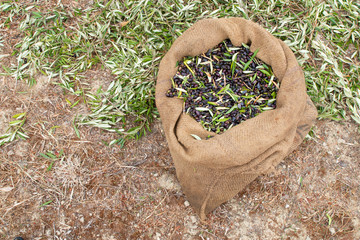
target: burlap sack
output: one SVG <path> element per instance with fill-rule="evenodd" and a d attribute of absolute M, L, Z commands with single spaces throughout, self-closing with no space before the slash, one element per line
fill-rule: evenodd
<path fill-rule="evenodd" d="M 161 61 L 156 86 L 156 103 L 162 122 L 170 150 L 175 166 L 178 179 L 187 198 L 203 220 L 207 213 L 234 196 L 259 175 L 270 171 L 287 155 L 301 143 L 316 119 L 317 111 L 306 92 L 305 82 L 303 73 L 294 55 L 288 46 L 255 23 L 241 18 L 230 18 L 228 19 L 209 19 L 199 21 L 186 31 L 175 41 L 170 49 Z M 251 119 L 245 121 L 222 134 L 217 135 L 207 131 L 189 115 L 183 113 L 183 100 L 176 98 L 169 98 L 164 95 L 171 86 L 171 79 L 177 71 L 176 62 L 186 56 L 195 56 L 205 52 L 227 38 L 236 46 L 241 46 L 242 43 L 251 44 L 251 52 L 259 49 L 257 56 L 266 63 L 271 65 L 275 74 L 281 82 L 277 98 L 277 106 L 275 110 L 266 111 Z M 196 140 L 189 134 L 195 134 L 204 139 L 209 135 L 215 136 L 208 140 Z"/>

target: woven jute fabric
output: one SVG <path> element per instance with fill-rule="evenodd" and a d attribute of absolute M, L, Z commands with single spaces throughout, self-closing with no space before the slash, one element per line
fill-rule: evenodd
<path fill-rule="evenodd" d="M 258 176 L 270 171 L 293 150 L 301 143 L 313 124 L 317 116 L 316 109 L 306 92 L 304 75 L 293 53 L 286 44 L 272 35 L 256 23 L 240 18 L 223 18 L 221 19 L 208 19 L 199 21 L 183 33 L 173 44 L 160 63 L 156 86 L 156 103 L 176 170 L 177 177 L 184 193 L 193 207 L 199 214 L 201 219 L 205 219 L 206 214 L 233 197 Z M 252 52 L 258 49 L 257 57 L 272 67 L 274 73 L 281 83 L 276 100 L 277 104 L 276 109 L 266 111 L 253 118 L 249 119 L 221 134 L 217 134 L 207 131 L 189 115 L 183 112 L 183 99 L 166 97 L 166 92 L 171 86 L 171 79 L 177 72 L 177 62 L 186 56 L 195 56 L 203 53 L 226 39 L 230 39 L 233 45 L 240 46 L 244 43 L 249 45 Z M 190 134 L 194 134 L 205 140 L 196 140 Z M 214 136 L 205 141 L 208 135 Z"/>

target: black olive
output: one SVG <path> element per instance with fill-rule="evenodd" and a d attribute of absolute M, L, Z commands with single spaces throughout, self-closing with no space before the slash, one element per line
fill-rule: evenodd
<path fill-rule="evenodd" d="M 209 64 L 200 65 L 193 61 L 188 61 L 186 66 L 183 60 L 179 62 L 177 74 L 173 78 L 176 86 L 187 91 L 187 93 L 180 92 L 175 88 L 171 88 L 166 93 L 167 97 L 181 96 L 184 100 L 184 110 L 198 122 L 201 120 L 205 122 L 208 129 L 217 133 L 225 131 L 231 125 L 236 125 L 249 118 L 256 116 L 261 111 L 253 106 L 264 106 L 262 101 L 255 101 L 261 97 L 267 99 L 273 99 L 272 94 L 278 92 L 274 84 L 269 87 L 267 83 L 271 79 L 259 70 L 256 70 L 257 64 L 261 65 L 264 63 L 260 60 L 253 60 L 249 66 L 249 70 L 254 70 L 255 72 L 250 74 L 243 73 L 242 69 L 236 65 L 234 70 L 232 63 L 232 57 L 224 54 L 238 54 L 236 60 L 246 63 L 250 60 L 253 55 L 247 48 L 241 46 L 239 50 L 235 50 L 227 51 L 228 48 L 233 46 L 230 40 L 226 40 L 216 47 L 216 51 L 211 49 L 206 52 L 206 58 L 202 56 L 197 58 L 202 62 L 207 62 L 212 58 L 212 72 Z M 213 112 L 230 119 L 225 122 L 213 122 Z M 248 94 L 256 96 L 251 100 L 251 104 L 245 106 L 243 96 L 249 97 Z M 217 96 L 218 92 L 226 86 L 230 87 L 231 91 L 222 93 Z M 212 114 L 208 111 L 197 111 L 195 107 L 204 107 L 212 111 Z M 266 105 L 275 108 L 276 102 L 271 103 L 266 103 Z M 216 109 L 218 107 L 226 107 L 232 111 Z M 235 102 L 234 96 L 229 93 L 238 95 L 239 99 Z M 217 107 L 212 104 L 212 102 L 217 102 Z M 236 106 L 239 110 L 235 110 L 232 106 Z M 208 74 L 210 74 L 211 81 L 209 82 Z M 184 76 L 188 78 L 184 82 Z M 253 78 L 256 72 L 257 77 Z M 276 77 L 273 81 L 277 82 Z"/>

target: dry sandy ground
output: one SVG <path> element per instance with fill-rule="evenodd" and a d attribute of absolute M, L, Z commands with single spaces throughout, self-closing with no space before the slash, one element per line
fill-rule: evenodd
<path fill-rule="evenodd" d="M 13 79 L 0 77 L 0 132 L 4 132 L 12 115 L 22 112 L 28 112 L 28 119 L 24 127 L 30 137 L 27 141 L 19 140 L 0 148 L 0 239 L 11 239 L 16 236 L 21 236 L 25 239 L 297 239 L 315 240 L 320 239 L 360 239 L 360 136 L 357 126 L 349 120 L 343 122 L 317 121 L 314 138 L 306 141 L 277 167 L 275 173 L 259 177 L 242 192 L 210 214 L 205 222 L 201 222 L 186 200 L 176 179 L 175 171 L 160 122 L 156 121 L 152 127 L 153 131 L 139 141 L 127 143 L 123 149 L 118 146 L 108 147 L 102 142 L 112 140 L 115 136 L 90 127 L 80 127 L 81 139 L 77 138 L 71 123 L 76 114 L 88 111 L 83 104 L 71 109 L 66 102 L 65 97 L 73 101 L 78 100 L 70 95 L 64 95 L 62 89 L 50 83 L 43 77 L 38 77 L 38 84 L 31 88 L 20 82 L 15 83 Z M 109 72 L 93 72 L 86 77 L 90 84 L 93 79 L 109 79 Z M 58 155 L 50 171 L 46 170 L 52 162 L 38 154 L 48 151 Z M 61 149 L 65 153 L 60 156 Z"/>

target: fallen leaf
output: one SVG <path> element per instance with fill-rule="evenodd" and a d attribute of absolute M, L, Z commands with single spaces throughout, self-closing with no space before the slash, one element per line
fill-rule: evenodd
<path fill-rule="evenodd" d="M 121 27 L 127 26 L 126 25 L 130 22 L 128 21 L 124 21 L 126 22 L 122 22 L 120 23 Z"/>
<path fill-rule="evenodd" d="M 0 188 L 0 192 L 8 192 L 12 190 L 14 188 L 12 187 L 7 186 L 7 187 Z"/>
<path fill-rule="evenodd" d="M 202 139 L 198 136 L 194 134 L 189 134 L 197 140 L 201 140 Z"/>

